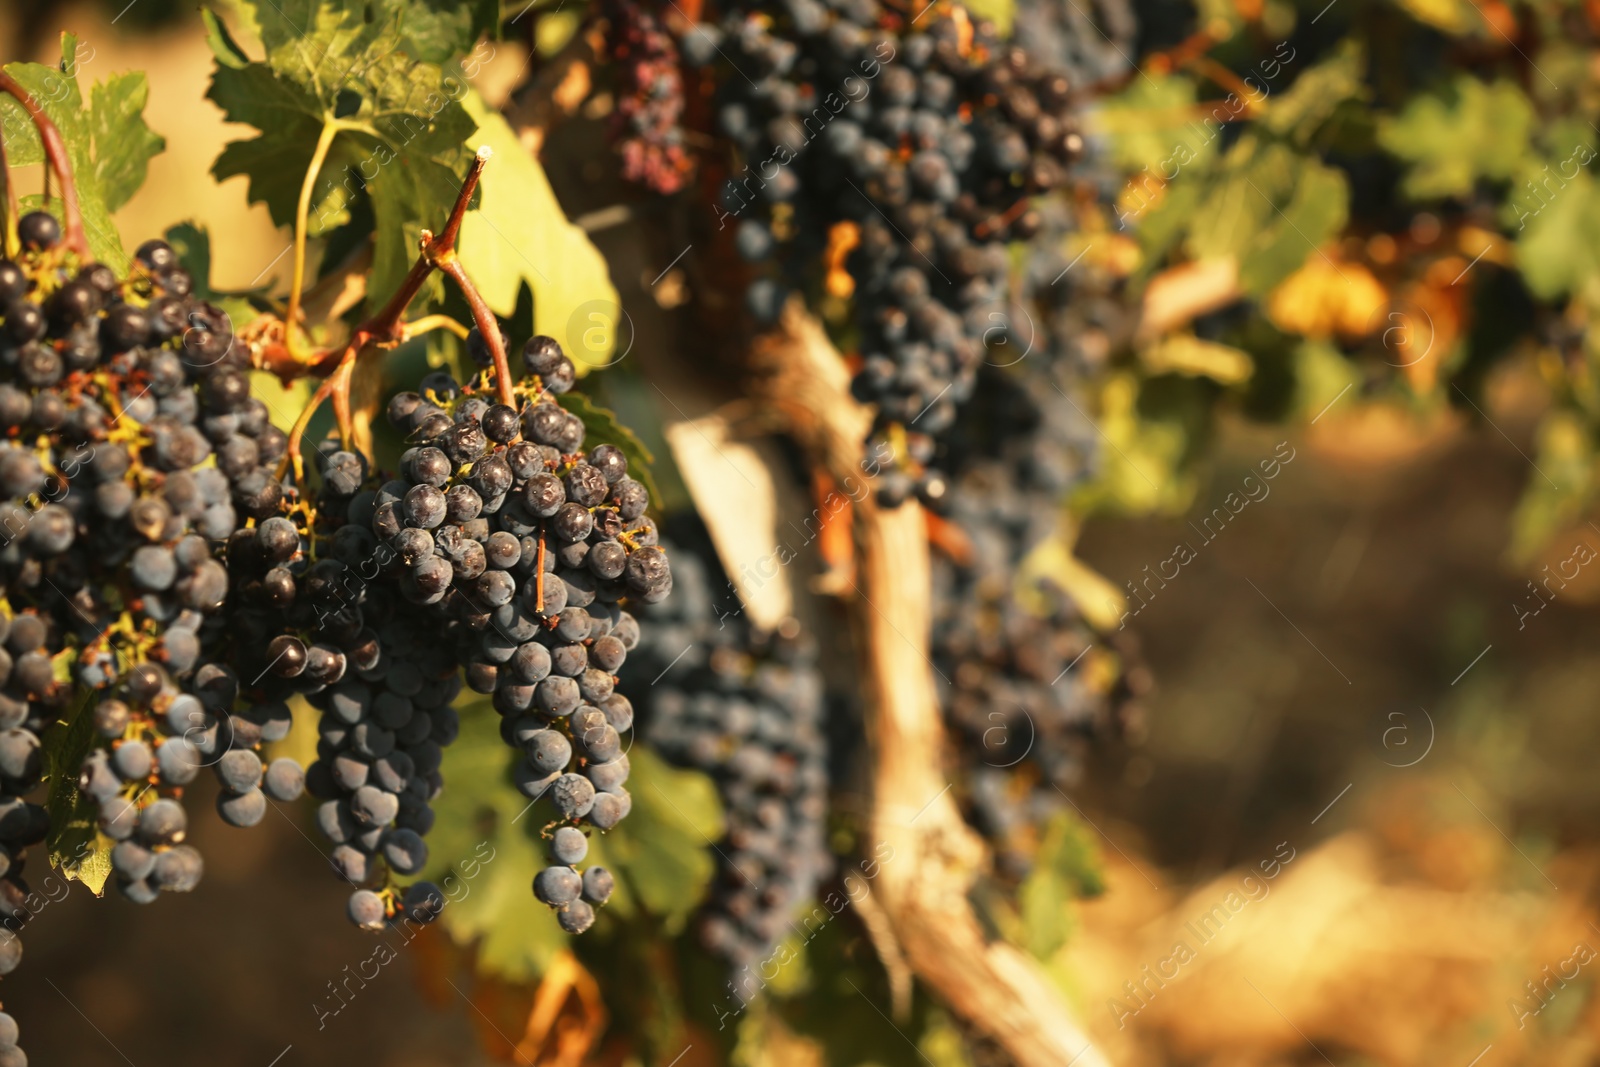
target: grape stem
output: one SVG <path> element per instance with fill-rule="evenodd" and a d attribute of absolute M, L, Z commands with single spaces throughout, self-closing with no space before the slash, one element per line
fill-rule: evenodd
<path fill-rule="evenodd" d="M 5 71 L 0 70 L 0 90 L 16 99 L 28 113 L 39 134 L 48 168 L 54 171 L 60 181 L 62 202 L 63 246 L 87 260 L 92 258 L 84 228 L 76 185 L 73 178 L 71 162 L 59 130 L 23 86 Z"/>
<path fill-rule="evenodd" d="M 434 264 L 457 284 L 472 310 L 475 323 L 488 347 L 493 361 L 498 395 L 502 404 L 516 408 L 513 385 L 502 337 L 494 315 L 470 279 L 460 261 L 452 252 L 436 260 Z"/>
<path fill-rule="evenodd" d="M 395 293 L 378 313 L 357 327 L 335 360 L 331 350 L 308 363 L 292 359 L 282 365 L 266 367 L 285 381 L 310 374 L 327 375 L 290 430 L 287 450 L 276 475 L 280 480 L 292 469 L 296 484 L 302 484 L 304 473 L 301 445 L 306 428 L 322 402 L 332 396 L 342 442 L 348 444 L 351 438 L 349 387 L 356 359 L 370 346 L 391 346 L 406 339 L 409 326 L 402 321 L 405 311 L 435 268 L 450 274 L 468 295 L 469 304 L 476 298 L 475 316 L 495 358 L 503 396 L 510 394 L 511 383 L 497 323 L 455 258 L 455 245 L 463 219 L 491 153 L 487 146 L 480 148 L 468 170 L 446 225 L 438 235 L 423 230 L 420 243 L 420 254 Z M 478 307 L 488 318 L 486 328 Z"/>
<path fill-rule="evenodd" d="M 419 317 L 404 324 L 404 339 L 408 340 L 437 329 L 447 330 L 460 339 L 465 340 L 469 334 L 469 328 L 463 325 L 450 316 L 442 314 L 431 314 Z"/>

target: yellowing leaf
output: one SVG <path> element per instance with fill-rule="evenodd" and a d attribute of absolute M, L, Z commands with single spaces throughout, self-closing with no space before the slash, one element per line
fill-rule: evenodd
<path fill-rule="evenodd" d="M 487 145 L 496 153 L 482 176 L 480 206 L 464 218 L 459 244 L 461 257 L 490 308 L 503 318 L 513 315 L 521 286 L 526 283 L 533 295 L 534 331 L 558 339 L 581 372 L 623 358 L 633 335 L 603 257 L 584 233 L 567 219 L 540 164 L 527 152 L 505 120 L 472 91 L 462 101 L 479 128 L 467 143 L 474 149 Z"/>
<path fill-rule="evenodd" d="M 1173 373 L 1194 377 L 1207 377 L 1223 385 L 1239 384 L 1249 379 L 1255 370 L 1253 360 L 1247 352 L 1235 347 L 1201 339 L 1191 334 L 1180 334 L 1167 337 L 1139 352 L 1140 362 L 1150 374 Z"/>
<path fill-rule="evenodd" d="M 1417 20 L 1452 35 L 1460 37 L 1482 23 L 1469 0 L 1399 0 L 1399 6 Z"/>
<path fill-rule="evenodd" d="M 1266 308 L 1268 317 L 1280 330 L 1309 337 L 1322 338 L 1338 335 L 1349 337 L 1365 336 L 1383 324 L 1381 312 L 1389 300 L 1382 283 L 1362 264 L 1348 262 L 1336 262 L 1317 254 L 1269 294 Z"/>
<path fill-rule="evenodd" d="M 1015 596 L 1026 607 L 1037 599 L 1036 587 L 1042 582 L 1053 584 L 1072 598 L 1085 619 L 1101 630 L 1115 629 L 1126 607 L 1124 595 L 1112 583 L 1077 558 L 1065 538 L 1058 534 L 1045 538 L 1030 549 L 1018 568 L 1014 583 Z"/>
<path fill-rule="evenodd" d="M 98 806 L 95 801 L 78 790 L 78 769 L 95 740 L 91 700 L 85 695 L 42 740 L 48 787 L 47 809 L 51 812 L 51 823 L 46 842 L 50 864 L 61 870 L 67 879 L 80 881 L 97 895 L 102 894 L 111 873 L 110 858 L 111 841 L 97 831 Z"/>

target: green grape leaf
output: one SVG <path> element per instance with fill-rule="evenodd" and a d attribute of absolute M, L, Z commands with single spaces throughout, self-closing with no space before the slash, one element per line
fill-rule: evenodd
<path fill-rule="evenodd" d="M 659 491 L 652 474 L 654 457 L 637 435 L 620 421 L 612 411 L 596 406 L 585 394 L 570 392 L 557 398 L 561 406 L 581 420 L 585 428 L 585 448 L 590 449 L 605 442 L 614 445 L 623 452 L 628 461 L 628 474 L 644 485 L 653 503 L 660 504 Z"/>
<path fill-rule="evenodd" d="M 1536 296 L 1549 300 L 1581 289 L 1600 273 L 1600 187 L 1586 169 L 1582 169 L 1558 186 L 1542 182 L 1536 191 L 1518 190 L 1507 205 L 1507 213 L 1518 215 L 1515 261 L 1525 283 Z"/>
<path fill-rule="evenodd" d="M 1287 89 L 1268 98 L 1261 125 L 1279 135 L 1292 137 L 1298 144 L 1305 145 L 1343 102 L 1365 98 L 1367 92 L 1363 77 L 1366 65 L 1364 51 L 1359 42 L 1345 39 L 1328 59 L 1300 74 Z"/>
<path fill-rule="evenodd" d="M 549 814 L 529 802 L 510 782 L 509 773 L 516 755 L 499 737 L 498 717 L 481 697 L 461 706 L 460 737 L 446 749 L 441 771 L 450 786 L 434 801 L 435 823 L 429 837 L 431 862 L 425 876 L 438 883 L 447 900 L 439 921 L 457 942 L 477 944 L 479 969 L 517 981 L 535 980 L 568 942 L 551 911 L 532 898 L 532 877 L 547 864 L 536 835 Z"/>
<path fill-rule="evenodd" d="M 1470 195 L 1477 180 L 1508 181 L 1525 163 L 1536 121 L 1532 104 L 1519 86 L 1504 78 L 1488 84 L 1461 72 L 1439 90 L 1414 97 L 1398 115 L 1380 122 L 1377 142 L 1387 152 L 1409 165 L 1401 187 L 1408 197 L 1419 199 Z"/>
<path fill-rule="evenodd" d="M 713 782 L 701 773 L 673 768 L 644 746 L 636 744 L 629 753 L 630 769 L 628 787 L 633 799 L 631 813 L 611 833 L 593 839 L 590 854 L 594 861 L 608 867 L 628 891 L 623 903 L 635 902 L 662 919 L 667 932 L 673 935 L 682 929 L 715 872 L 715 860 L 710 848 L 724 833 L 723 815 Z"/>
<path fill-rule="evenodd" d="M 465 216 L 459 240 L 460 253 L 486 303 L 497 315 L 510 318 L 516 307 L 520 287 L 526 283 L 533 295 L 534 331 L 559 340 L 581 374 L 591 368 L 604 366 L 626 355 L 616 355 L 619 328 L 626 332 L 624 315 L 603 256 L 583 231 L 568 221 L 540 164 L 525 150 L 508 124 L 473 92 L 463 102 L 479 129 L 467 142 L 473 150 L 487 144 L 495 154 L 482 176 L 480 209 Z"/>
<path fill-rule="evenodd" d="M 148 98 L 148 87 L 144 73 L 118 74 L 92 88 L 89 113 L 94 147 L 93 173 L 98 182 L 106 209 L 113 212 L 125 205 L 145 182 L 149 160 L 164 149 L 166 141 L 143 122 L 142 114 Z"/>
<path fill-rule="evenodd" d="M 142 117 L 149 91 L 143 73 L 119 74 L 91 88 L 87 105 L 77 79 L 78 41 L 73 35 L 62 35 L 62 63 L 57 67 L 31 63 L 11 63 L 4 68 L 32 97 L 59 130 L 69 158 L 88 240 L 94 256 L 120 270 L 129 262 L 111 215 L 134 195 L 146 178 L 149 160 L 166 146 L 164 140 L 149 129 Z M 0 97 L 0 135 L 4 141 L 9 168 L 36 166 L 44 163 L 43 145 L 26 111 L 11 96 Z M 24 211 L 45 205 L 42 197 L 36 195 L 22 198 Z M 49 206 L 59 213 L 58 201 Z"/>
<path fill-rule="evenodd" d="M 1147 169 L 1163 181 L 1174 181 L 1180 168 L 1205 167 L 1215 158 L 1217 137 L 1224 122 L 1237 117 L 1224 100 L 1209 104 L 1197 102 L 1194 81 L 1180 75 L 1153 75 L 1136 78 L 1119 94 L 1106 100 L 1092 119 L 1098 131 L 1108 135 L 1112 161 L 1127 171 Z"/>
<path fill-rule="evenodd" d="M 1348 211 L 1348 185 L 1342 172 L 1293 151 L 1286 144 L 1263 141 L 1253 134 L 1246 134 L 1230 149 L 1206 198 L 1201 202 L 1188 238 L 1189 252 L 1196 258 L 1231 256 L 1238 261 L 1241 287 L 1251 295 L 1262 296 L 1284 279 L 1344 227 Z"/>
<path fill-rule="evenodd" d="M 531 802 L 512 785 L 509 773 L 518 756 L 499 738 L 498 717 L 482 698 L 475 697 L 460 706 L 462 730 L 446 751 L 441 773 L 451 785 L 433 804 L 437 819 L 429 837 L 432 861 L 425 875 L 439 884 L 447 902 L 440 920 L 456 941 L 477 944 L 479 969 L 515 981 L 535 980 L 568 942 L 551 912 L 532 897 L 532 877 L 549 862 L 540 833 L 556 817 L 547 800 Z M 608 834 L 593 834 L 586 863 L 607 866 L 617 879 L 616 890 L 599 918 L 614 910 L 621 919 L 643 910 L 661 917 L 670 929 L 680 929 L 715 871 L 708 844 L 723 833 L 722 817 L 712 782 L 701 774 L 672 769 L 638 745 L 630 752 L 633 807 L 629 817 Z"/>
<path fill-rule="evenodd" d="M 296 0 L 285 7 L 244 5 L 254 15 L 266 53 L 265 60 L 239 64 L 237 45 L 216 33 L 209 37 L 218 63 L 207 95 L 234 122 L 257 127 L 258 136 L 229 143 L 212 168 L 215 178 L 247 177 L 250 201 L 264 203 L 276 225 L 294 226 L 306 175 L 325 136 L 326 154 L 309 192 L 306 233 L 321 237 L 350 222 L 352 204 L 365 195 L 373 207 L 374 264 L 369 289 L 377 303 L 395 290 L 413 261 L 421 230 L 441 227 L 469 158 L 462 144 L 475 126 L 459 102 L 467 87 L 464 79 L 407 53 L 411 5 L 366 12 L 366 6 Z M 428 291 L 439 292 L 436 278 Z M 422 50 L 435 55 L 437 45 Z"/>
<path fill-rule="evenodd" d="M 1021 921 L 1018 925 L 1025 943 L 1021 946 L 1038 959 L 1048 959 L 1067 943 L 1072 931 L 1069 908 L 1070 893 L 1060 877 L 1050 868 L 1041 866 L 1034 869 L 1019 889 L 1018 899 Z"/>
<path fill-rule="evenodd" d="M 1020 888 L 1019 902 L 1027 950 L 1041 960 L 1051 957 L 1067 942 L 1074 927 L 1070 901 L 1078 898 L 1097 896 L 1105 890 L 1102 867 L 1094 842 L 1084 826 L 1071 812 L 1062 811 L 1055 814 L 1048 823 L 1032 870 Z"/>
<path fill-rule="evenodd" d="M 79 792 L 77 785 L 79 768 L 94 742 L 92 699 L 86 696 L 68 716 L 46 732 L 42 740 L 42 749 L 48 784 L 47 809 L 50 814 L 50 828 L 46 841 L 50 864 L 61 871 L 70 880 L 78 880 L 97 895 L 101 895 L 111 874 L 110 857 L 111 842 L 97 831 L 98 808 L 93 799 Z"/>
<path fill-rule="evenodd" d="M 380 0 L 373 5 L 379 12 L 399 20 L 408 52 L 417 58 L 428 62 L 441 63 L 470 50 L 481 35 L 497 33 L 501 20 L 501 4 L 497 0 Z"/>
<path fill-rule="evenodd" d="M 248 56 L 232 36 L 222 18 L 212 8 L 202 8 L 201 15 L 206 34 L 206 41 L 216 61 L 221 65 L 236 69 L 246 66 L 250 61 Z"/>

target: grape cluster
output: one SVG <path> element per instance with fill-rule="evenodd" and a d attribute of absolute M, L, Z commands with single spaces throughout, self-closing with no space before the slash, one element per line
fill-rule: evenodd
<path fill-rule="evenodd" d="M 672 573 L 647 510 L 648 493 L 629 475 L 625 453 L 607 442 L 585 451 L 585 423 L 556 402 L 575 382 L 574 368 L 555 340 L 540 336 L 529 340 L 520 353 L 529 376 L 516 386 L 519 408 L 486 397 L 486 375 L 466 389 L 442 372 L 390 400 L 388 417 L 414 444 L 401 456 L 400 477 L 379 488 L 370 529 L 395 558 L 399 592 L 452 636 L 470 688 L 492 696 L 506 742 L 524 753 L 516 784 L 530 797 L 548 797 L 558 817 L 551 840 L 556 864 L 540 873 L 533 889 L 569 932 L 580 933 L 593 923 L 593 908 L 610 894 L 610 874 L 574 871 L 588 849 L 579 826 L 609 830 L 628 814 L 632 801 L 624 785 L 629 769 L 621 735 L 632 726 L 632 706 L 616 689 L 616 673 L 639 640 L 639 626 L 624 604 L 660 602 L 672 588 Z M 469 351 L 485 362 L 482 340 L 469 338 Z"/>
<path fill-rule="evenodd" d="M 685 144 L 681 122 L 685 103 L 676 38 L 662 25 L 656 14 L 638 0 L 610 0 L 605 6 L 608 30 L 606 50 L 620 79 L 611 135 L 616 142 L 621 159 L 623 177 L 667 196 L 680 190 L 691 176 L 693 163 Z"/>
<path fill-rule="evenodd" d="M 833 862 L 824 837 L 828 782 L 822 688 L 814 645 L 791 619 L 774 632 L 762 632 L 748 623 L 731 594 L 715 595 L 729 587 L 710 551 L 692 552 L 673 546 L 679 586 L 671 600 L 645 612 L 646 636 L 623 678 L 648 696 L 640 706 L 646 740 L 670 762 L 707 773 L 715 782 L 728 819 L 726 838 L 718 844 L 719 871 L 697 925 L 702 946 L 736 968 L 760 963 L 782 937 L 795 910 L 812 897 Z M 703 543 L 703 531 L 685 531 L 686 543 Z"/>
<path fill-rule="evenodd" d="M 1139 39 L 1140 20 L 1129 0 L 1097 0 L 1088 4 L 1019 3 L 1015 6 L 1011 40 L 1024 43 L 1035 59 L 1067 74 L 1077 85 L 1092 86 L 1111 84 L 1133 72 L 1132 56 L 1148 54 L 1158 49 L 1141 47 Z"/>
<path fill-rule="evenodd" d="M 19 1046 L 19 1028 L 13 1017 L 5 1013 L 0 1013 L 0 1067 L 27 1067 L 27 1058 Z"/>
<path fill-rule="evenodd" d="M 1099 636 L 1068 593 L 1050 580 L 1025 575 L 1024 559 L 1046 539 L 1061 534 L 1061 501 L 1092 473 L 1095 454 L 1094 428 L 1066 394 L 1076 388 L 1066 363 L 1028 362 L 1007 369 L 985 368 L 950 451 L 956 470 L 948 503 L 949 520 L 963 542 L 960 551 L 935 556 L 932 649 L 946 722 L 960 742 L 954 748 L 965 770 L 964 799 L 969 818 L 995 844 L 1000 871 L 1016 878 L 1027 872 L 1033 831 L 1065 803 L 1064 790 L 1078 783 L 1086 750 L 1097 740 L 1135 732 L 1140 711 L 1134 698 L 1148 688 L 1148 673 L 1132 664 L 1132 644 Z"/>
<path fill-rule="evenodd" d="M 747 291 L 751 310 L 762 321 L 774 319 L 788 292 L 813 288 L 812 267 L 824 263 L 829 292 L 852 295 L 861 362 L 852 387 L 858 398 L 877 407 L 873 446 L 892 471 L 879 482 L 880 501 L 893 507 L 915 492 L 931 504 L 942 499 L 948 484 L 936 468 L 940 437 L 952 427 L 990 345 L 1010 341 L 1018 326 L 1011 312 L 1007 242 L 1034 238 L 1042 218 L 1032 199 L 1063 186 L 1085 145 L 1072 113 L 1078 102 L 1066 76 L 1037 67 L 1022 49 L 1001 44 L 988 23 L 976 22 L 959 6 L 931 12 L 915 26 L 873 0 L 789 0 L 779 5 L 731 5 L 719 26 L 694 26 L 682 36 L 687 59 L 716 67 L 718 129 L 738 148 L 746 166 L 724 186 L 718 225 L 733 226 L 740 255 L 766 269 Z"/>
<path fill-rule="evenodd" d="M 388 584 L 372 587 L 364 604 L 377 625 L 372 654 L 352 664 L 348 676 L 308 698 L 320 710 L 318 759 L 307 771 L 307 789 L 323 802 L 317 812 L 318 825 L 333 847 L 330 859 L 336 873 L 354 887 L 348 914 L 358 925 L 371 929 L 396 916 L 414 913 L 429 900 L 442 900 L 431 883 L 413 883 L 401 898 L 382 892 L 386 872 L 404 877 L 417 875 L 428 862 L 425 838 L 435 819 L 430 805 L 444 787 L 440 769 L 444 750 L 459 734 L 459 720 L 451 704 L 461 688 L 455 663 L 430 622 L 409 610 Z"/>
<path fill-rule="evenodd" d="M 0 975 L 10 974 L 21 962 L 22 944 L 18 932 L 31 916 L 25 902 L 30 893 L 23 877 L 28 848 L 43 842 L 49 830 L 49 817 L 43 806 L 24 799 L 39 783 L 43 769 L 42 751 L 34 728 L 16 724 L 0 732 Z M 20 646 L 11 640 L 5 623 L 0 620 L 0 633 L 7 638 L 5 650 L 0 650 L 1 660 Z M 5 1064 L 4 1031 L 0 1027 L 0 1065 Z M 15 1043 L 14 1027 L 10 1043 Z M 24 623 L 24 632 L 32 624 Z M 26 616 L 36 622 L 38 617 Z"/>
<path fill-rule="evenodd" d="M 276 513 L 233 532 L 225 552 L 233 589 L 228 639 L 222 651 L 235 681 L 220 703 L 228 711 L 224 752 L 215 764 L 220 785 L 219 812 L 230 825 L 252 825 L 264 815 L 266 798 L 289 800 L 308 790 L 321 801 L 317 823 L 331 843 L 330 865 L 354 890 L 349 907 L 351 918 L 365 927 L 421 909 L 438 895 L 421 882 L 403 900 L 387 886 L 388 874 L 413 875 L 427 862 L 423 836 L 433 823 L 429 804 L 441 787 L 442 746 L 455 739 L 458 723 L 449 705 L 460 689 L 454 662 L 412 616 L 400 610 L 399 598 L 385 576 L 394 572 L 392 555 L 369 530 L 377 496 L 366 457 L 324 442 L 316 452 L 319 489 L 307 502 L 290 493 Z M 293 723 L 287 701 L 298 694 L 319 712 L 317 760 L 304 770 L 290 758 L 279 758 L 264 768 L 255 753 L 259 744 L 281 739 Z M 372 899 L 384 905 L 372 919 Z"/>
<path fill-rule="evenodd" d="M 58 230 L 50 216 L 30 215 L 27 229 L 39 247 L 19 263 L 0 260 L 0 493 L 5 497 L 0 579 L 13 614 L 33 612 L 42 628 L 30 623 L 19 641 L 30 646 L 7 666 L 7 701 L 34 705 L 20 717 L 38 722 L 63 708 L 72 688 L 51 675 L 46 662 L 69 645 L 78 650 L 75 681 L 95 689 L 111 688 L 131 668 L 152 661 L 181 677 L 199 662 L 202 629 L 227 596 L 226 573 L 212 554 L 210 541 L 226 537 L 236 524 L 236 506 L 269 472 L 285 444 L 240 368 L 225 315 L 188 295 L 192 282 L 163 241 L 142 245 L 136 275 L 122 282 L 105 265 L 89 264 L 70 276 L 50 249 Z"/>
<path fill-rule="evenodd" d="M 182 806 L 147 789 L 159 779 L 160 727 L 201 664 L 229 587 L 213 546 L 273 493 L 271 468 L 286 445 L 251 388 L 226 315 L 193 295 L 193 281 L 164 241 L 141 245 L 129 278 L 100 263 L 81 264 L 59 250 L 60 226 L 48 213 L 32 212 L 17 221 L 24 254 L 0 261 L 0 608 L 0 795 L 6 797 L 0 835 L 5 861 L 0 901 L 9 928 L 0 963 L 14 965 L 21 949 L 10 926 L 26 920 L 20 877 L 25 847 L 43 839 L 48 824 L 41 810 L 17 798 L 37 784 L 43 767 L 38 733 L 67 711 L 76 690 L 93 693 L 94 732 L 117 747 L 90 749 L 81 768 L 82 791 L 100 806 L 101 825 L 118 843 L 118 879 L 135 899 L 150 899 L 161 889 L 191 889 L 200 874 L 199 856 L 181 842 L 185 830 Z"/>

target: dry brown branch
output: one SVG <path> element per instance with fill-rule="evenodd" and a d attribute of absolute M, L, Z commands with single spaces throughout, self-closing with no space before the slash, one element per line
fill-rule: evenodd
<path fill-rule="evenodd" d="M 558 122 L 573 115 L 588 97 L 593 85 L 593 67 L 604 45 L 604 31 L 598 24 L 592 23 L 578 32 L 560 52 L 541 67 L 529 81 L 515 92 L 513 99 L 504 111 L 505 118 L 530 154 L 537 158 L 540 154 L 548 132 Z"/>
<path fill-rule="evenodd" d="M 1020 1067 L 1108 1067 L 1059 993 L 1032 958 L 1011 945 L 986 937 L 967 897 L 975 877 L 988 862 L 986 847 L 961 817 L 944 772 L 944 734 L 929 655 L 931 596 L 928 542 L 923 514 L 915 504 L 882 511 L 869 498 L 854 513 L 859 572 L 852 601 L 863 649 L 862 669 L 875 770 L 870 852 L 882 859 L 875 894 L 913 973 L 976 1030 L 994 1039 Z M 797 304 L 790 304 L 779 332 L 757 346 L 753 355 L 763 396 L 791 415 L 791 433 L 848 489 L 864 480 L 862 440 L 871 415 L 849 396 L 847 370 L 818 323 Z"/>

